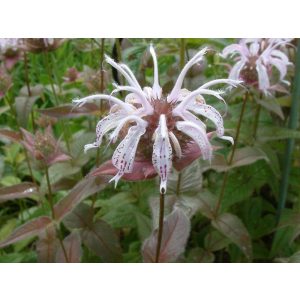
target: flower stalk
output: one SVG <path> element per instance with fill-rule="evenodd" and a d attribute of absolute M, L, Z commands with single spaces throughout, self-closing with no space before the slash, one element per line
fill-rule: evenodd
<path fill-rule="evenodd" d="M 158 263 L 159 261 L 161 247 L 161 245 L 163 234 L 163 230 L 164 212 L 164 202 L 165 196 L 164 191 L 160 193 L 160 199 L 159 216 L 158 234 L 157 243 L 156 253 L 155 262 Z"/>

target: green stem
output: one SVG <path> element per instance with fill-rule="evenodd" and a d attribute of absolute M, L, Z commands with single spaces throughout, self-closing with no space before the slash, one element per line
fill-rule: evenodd
<path fill-rule="evenodd" d="M 235 152 L 237 148 L 239 136 L 243 118 L 245 111 L 246 104 L 248 100 L 248 93 L 247 93 L 244 95 L 242 107 L 238 122 L 237 127 L 233 148 L 231 154 L 229 158 L 228 165 L 229 166 L 232 164 Z M 221 190 L 218 201 L 216 205 L 215 213 L 216 217 L 218 213 L 222 202 L 225 191 L 226 186 L 229 172 L 227 172 L 229 171 L 225 172 L 223 179 L 223 184 L 222 182 Z"/>
<path fill-rule="evenodd" d="M 257 133 L 257 132 L 259 121 L 260 114 L 261 110 L 261 105 L 257 103 L 256 105 L 255 116 L 254 124 L 253 129 L 253 137 L 255 141 Z M 260 99 L 262 96 L 261 94 Z"/>
<path fill-rule="evenodd" d="M 289 181 L 289 177 L 291 166 L 294 146 L 295 142 L 294 138 L 288 139 L 285 151 L 283 166 L 282 175 L 280 186 L 279 196 L 279 200 L 277 212 L 277 222 L 279 222 L 283 210 L 285 206 L 288 191 Z M 290 111 L 290 117 L 288 127 L 293 130 L 297 129 L 299 116 L 300 96 L 300 42 L 298 38 L 298 43 L 297 47 L 296 58 L 295 77 L 293 83 L 292 99 L 292 103 Z"/>
<path fill-rule="evenodd" d="M 52 190 L 49 175 L 49 171 L 48 166 L 45 166 L 45 171 L 47 184 L 48 192 L 48 200 L 51 210 L 51 214 L 52 220 L 55 220 L 55 214 L 53 198 Z M 57 236 L 63 251 L 66 262 L 68 262 L 68 258 L 66 250 L 63 243 L 63 239 L 61 235 L 61 232 L 59 228 L 56 228 Z"/>
<path fill-rule="evenodd" d="M 30 86 L 29 74 L 28 59 L 26 51 L 24 51 L 24 65 L 25 77 L 25 81 L 27 89 L 28 96 L 31 97 L 32 95 L 31 89 Z M 34 113 L 32 108 L 30 114 L 31 114 L 32 128 L 34 132 L 35 130 L 35 126 Z"/>
<path fill-rule="evenodd" d="M 155 262 L 158 263 L 159 261 L 161 246 L 162 239 L 163 233 L 163 229 L 164 211 L 164 200 L 165 196 L 164 193 L 160 193 L 160 201 L 159 218 L 158 235 L 157 242 L 156 255 Z"/>
<path fill-rule="evenodd" d="M 49 175 L 49 171 L 48 166 L 45 166 L 45 171 L 47 184 L 48 192 L 48 201 L 50 206 L 52 219 L 55 220 L 55 216 L 54 205 L 52 191 Z"/>
<path fill-rule="evenodd" d="M 55 89 L 53 78 L 53 73 L 49 58 L 49 54 L 46 50 L 46 52 L 44 52 L 44 58 L 46 66 L 47 72 L 48 72 L 48 76 L 50 83 L 51 88 L 55 101 L 55 105 L 58 106 L 59 104 L 59 100 L 56 92 Z M 69 154 L 71 153 L 69 137 L 69 135 L 67 131 L 68 130 L 68 126 L 65 126 L 65 124 L 64 120 L 61 120 L 62 126 L 62 130 L 64 138 L 67 148 Z"/>
<path fill-rule="evenodd" d="M 104 53 L 105 40 L 103 37 L 101 40 L 100 57 L 100 71 L 101 75 L 100 88 L 100 93 L 103 93 L 104 91 L 104 71 L 103 67 Z M 100 163 L 100 150 L 98 146 L 97 150 L 96 159 L 96 166 L 98 167 Z M 103 110 L 103 101 L 100 101 L 100 110 L 102 116 Z"/>
<path fill-rule="evenodd" d="M 186 39 L 182 38 L 180 40 L 180 69 L 182 69 L 184 67 L 185 63 L 185 40 Z"/>

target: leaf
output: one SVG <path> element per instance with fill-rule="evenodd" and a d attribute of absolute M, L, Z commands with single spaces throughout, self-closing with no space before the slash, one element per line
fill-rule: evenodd
<path fill-rule="evenodd" d="M 224 213 L 219 215 L 216 219 L 212 221 L 212 226 L 215 228 L 227 237 L 242 250 L 242 251 L 249 260 L 252 258 L 252 246 L 250 237 L 248 232 L 241 220 L 236 216 L 230 213 Z"/>
<path fill-rule="evenodd" d="M 72 165 L 72 163 L 70 162 L 65 162 L 61 163 L 52 165 L 49 169 L 49 177 L 51 185 L 51 186 L 54 185 L 62 179 L 64 179 L 73 175 L 80 172 L 80 167 L 76 165 Z M 47 193 L 48 191 L 47 185 L 46 176 L 44 176 L 41 182 L 41 184 L 40 191 L 43 193 Z"/>
<path fill-rule="evenodd" d="M 56 262 L 61 263 L 67 263 L 65 262 L 72 263 L 79 263 L 81 259 L 82 253 L 81 244 L 81 240 L 79 232 L 76 230 L 69 235 L 64 239 L 63 243 L 65 251 L 65 253 L 60 245 L 56 254 Z"/>
<path fill-rule="evenodd" d="M 102 177 L 90 177 L 82 180 L 74 187 L 68 195 L 61 200 L 54 206 L 55 215 L 56 221 L 60 221 L 76 207 L 82 200 L 99 191 L 106 186 L 106 178 Z"/>
<path fill-rule="evenodd" d="M 203 168 L 205 171 L 211 169 L 215 170 L 218 172 L 223 172 L 235 168 L 252 164 L 257 161 L 260 160 L 264 159 L 264 160 L 268 161 L 268 158 L 265 153 L 258 148 L 256 147 L 245 147 L 236 150 L 234 156 L 233 160 L 231 165 L 229 165 L 223 156 L 219 154 L 216 154 L 211 163 L 205 162 Z"/>
<path fill-rule="evenodd" d="M 151 233 L 151 229 L 152 223 L 149 217 L 148 217 L 141 213 L 137 212 L 135 214 L 137 225 L 138 233 L 141 241 L 144 241 Z"/>
<path fill-rule="evenodd" d="M 179 209 L 175 209 L 172 213 L 165 218 L 163 225 L 163 230 L 161 246 L 158 262 L 173 262 L 177 260 L 180 255 L 184 252 L 187 241 L 189 236 L 190 228 L 190 221 L 188 217 Z M 150 236 L 144 243 L 142 248 L 142 252 L 143 256 L 145 262 L 155 262 L 158 233 L 159 230 L 155 229 Z"/>
<path fill-rule="evenodd" d="M 92 224 L 87 224 L 87 227 L 83 230 L 81 235 L 83 243 L 87 247 L 97 255 L 105 262 L 121 262 L 121 249 L 116 235 L 112 228 L 105 222 L 101 220 L 99 220 Z"/>
<path fill-rule="evenodd" d="M 188 194 L 194 194 L 200 191 L 202 187 L 202 171 L 201 166 L 199 161 L 197 160 L 192 163 L 192 164 L 185 168 L 180 172 L 175 171 L 171 173 L 169 178 L 168 181 L 168 193 L 171 194 L 183 194 L 181 193 Z"/>
<path fill-rule="evenodd" d="M 50 224 L 39 234 L 39 239 L 36 244 L 36 250 L 38 257 L 38 262 L 43 263 L 51 263 L 55 262 L 55 256 L 59 245 L 59 241 L 56 235 L 56 231 L 55 226 L 56 225 Z"/>
<path fill-rule="evenodd" d="M 257 140 L 260 142 L 264 142 L 277 140 L 293 138 L 298 139 L 300 139 L 300 132 L 297 130 L 280 127 L 272 126 L 264 126 L 259 129 L 257 136 Z"/>
<path fill-rule="evenodd" d="M 118 239 L 115 233 L 111 227 L 105 222 L 101 220 L 97 221 L 94 224 L 93 219 L 94 215 L 93 208 L 88 205 L 84 203 L 80 203 L 69 215 L 67 215 L 63 222 L 66 227 L 71 230 L 77 229 L 81 229 L 81 235 L 83 243 L 98 256 L 101 257 L 104 262 L 116 262 L 121 260 L 121 249 L 119 245 Z"/>
<path fill-rule="evenodd" d="M 283 120 L 284 119 L 284 115 L 282 109 L 280 105 L 275 98 L 273 99 L 268 99 L 266 100 L 262 99 L 260 100 L 256 99 L 257 103 L 258 103 L 268 110 L 269 111 L 276 114 L 277 115 Z"/>
<path fill-rule="evenodd" d="M 276 262 L 287 263 L 300 263 L 300 251 L 295 252 L 292 256 L 285 258 L 279 258 L 275 259 Z"/>
<path fill-rule="evenodd" d="M 199 211 L 206 217 L 210 219 L 213 219 L 215 216 L 215 210 L 217 201 L 217 197 L 209 191 L 208 190 L 204 190 L 198 195 L 199 203 Z"/>
<path fill-rule="evenodd" d="M 93 103 L 87 103 L 80 107 L 76 107 L 73 105 L 63 105 L 61 106 L 44 109 L 39 109 L 38 112 L 39 112 L 50 117 L 59 118 L 57 119 L 66 118 L 72 118 L 84 116 L 89 116 L 92 114 L 98 115 L 99 111 L 99 106 Z"/>
<path fill-rule="evenodd" d="M 197 248 L 192 249 L 189 253 L 187 258 L 188 262 L 201 263 L 213 263 L 215 258 L 213 253 L 205 249 L 197 247 Z"/>
<path fill-rule="evenodd" d="M 37 193 L 37 187 L 34 183 L 28 182 L 24 182 L 19 184 L 7 187 L 0 188 L 0 203 L 4 202 L 8 200 L 19 199 L 26 198 L 29 196 Z"/>
<path fill-rule="evenodd" d="M 205 237 L 204 242 L 205 247 L 208 251 L 215 252 L 213 251 L 218 251 L 226 247 L 230 242 L 231 241 L 222 234 L 217 231 L 213 230 L 213 231 L 208 233 Z"/>
<path fill-rule="evenodd" d="M 11 141 L 15 142 L 19 142 L 21 138 L 21 134 L 19 132 L 11 131 L 13 130 L 4 129 L 0 129 L 0 137 L 3 137 Z"/>
<path fill-rule="evenodd" d="M 53 221 L 48 217 L 46 216 L 42 216 L 28 222 L 14 230 L 14 232 L 5 240 L 1 242 L 0 243 L 0 248 L 2 248 L 19 241 L 27 238 L 32 237 L 38 234 L 48 225 Z"/>
<path fill-rule="evenodd" d="M 23 87 L 20 92 L 20 96 L 16 97 L 15 99 L 15 103 L 17 116 L 17 120 L 19 125 L 24 128 L 27 128 L 28 119 L 33 106 L 36 100 L 42 95 L 43 91 L 43 86 L 41 85 L 36 85 L 38 86 L 31 87 L 31 96 L 28 95 L 27 88 Z"/>
<path fill-rule="evenodd" d="M 92 207 L 84 203 L 80 203 L 75 209 L 64 218 L 63 223 L 70 231 L 74 229 L 80 229 L 93 226 L 92 225 L 93 221 L 94 212 Z"/>

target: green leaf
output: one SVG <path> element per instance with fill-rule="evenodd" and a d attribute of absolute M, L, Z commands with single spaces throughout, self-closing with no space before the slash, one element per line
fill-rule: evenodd
<path fill-rule="evenodd" d="M 207 161 L 203 167 L 204 170 L 212 169 L 221 172 L 227 171 L 231 169 L 235 168 L 252 164 L 259 160 L 265 159 L 264 160 L 268 161 L 268 158 L 264 152 L 260 149 L 256 147 L 243 147 L 245 148 L 240 148 L 235 151 L 234 157 L 231 165 L 228 164 L 226 160 L 223 156 L 219 154 L 215 154 L 214 159 L 213 157 L 212 161 L 210 165 Z"/>
<path fill-rule="evenodd" d="M 206 250 L 210 252 L 218 251 L 226 247 L 227 247 L 230 242 L 231 241 L 222 234 L 217 231 L 214 231 L 214 230 L 210 232 L 205 236 L 204 243 Z"/>
<path fill-rule="evenodd" d="M 298 139 L 300 139 L 300 131 L 297 130 L 280 127 L 272 126 L 265 126 L 260 128 L 257 135 L 257 140 L 260 142 L 264 142 L 277 140 L 293 138 Z"/>
<path fill-rule="evenodd" d="M 212 221 L 212 226 L 215 228 L 231 240 L 235 244 L 239 247 L 248 259 L 251 260 L 252 256 L 252 246 L 250 236 L 246 228 L 242 222 L 237 216 L 230 213 L 224 213 L 219 215 L 216 219 Z"/>
<path fill-rule="evenodd" d="M 269 111 L 279 116 L 282 120 L 284 119 L 284 115 L 282 109 L 280 105 L 275 98 L 273 99 L 262 99 L 260 100 L 256 99 L 257 103 L 258 103 Z"/>
<path fill-rule="evenodd" d="M 214 262 L 215 257 L 213 253 L 205 249 L 197 247 L 198 248 L 194 248 L 188 253 L 187 262 L 200 263 L 210 263 Z"/>

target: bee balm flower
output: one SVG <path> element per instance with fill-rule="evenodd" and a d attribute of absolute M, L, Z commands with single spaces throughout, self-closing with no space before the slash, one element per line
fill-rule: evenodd
<path fill-rule="evenodd" d="M 213 149 L 209 139 L 214 134 L 223 139 L 233 142 L 232 138 L 224 135 L 223 119 L 220 113 L 214 108 L 206 103 L 203 97 L 205 95 L 211 95 L 225 102 L 221 95 L 221 91 L 210 90 L 213 85 L 225 84 L 236 86 L 240 81 L 228 79 L 214 80 L 203 85 L 191 92 L 182 88 L 183 80 L 189 69 L 203 59 L 206 49 L 201 50 L 185 65 L 178 78 L 173 89 L 169 95 L 165 96 L 159 84 L 158 66 L 155 51 L 151 45 L 150 50 L 153 59 L 154 69 L 154 79 L 152 87 L 141 87 L 131 70 L 125 64 L 119 64 L 106 56 L 106 61 L 120 72 L 128 82 L 129 86 L 117 86 L 111 95 L 93 95 L 77 100 L 72 100 L 75 104 L 80 106 L 89 101 L 100 100 L 107 100 L 113 104 L 108 115 L 97 123 L 96 132 L 96 141 L 85 146 L 85 151 L 101 146 L 104 135 L 109 134 L 109 143 L 115 143 L 118 138 L 122 139 L 113 154 L 112 163 L 117 172 L 111 180 L 116 184 L 121 177 L 133 171 L 137 157 L 141 157 L 149 163 L 150 159 L 154 168 L 160 177 L 160 192 L 165 194 L 167 187 L 167 180 L 172 167 L 172 161 L 179 158 L 183 159 L 190 144 L 195 143 L 200 150 L 203 159 L 211 160 Z M 207 134 L 205 122 L 199 116 L 209 119 L 215 124 L 216 130 Z M 119 91 L 129 92 L 124 102 L 112 95 Z"/>
<path fill-rule="evenodd" d="M 287 67 L 291 64 L 288 58 L 284 52 L 279 49 L 287 44 L 291 40 L 287 39 L 242 39 L 238 44 L 233 44 L 225 47 L 221 55 L 224 58 L 231 56 L 236 58 L 236 63 L 232 68 L 228 78 L 238 80 L 239 79 L 243 80 L 246 84 L 254 86 L 259 88 L 259 90 L 267 94 L 272 87 L 270 82 L 273 77 L 273 66 L 279 71 L 279 77 L 280 81 L 286 84 L 290 83 L 284 79 L 287 73 Z"/>

